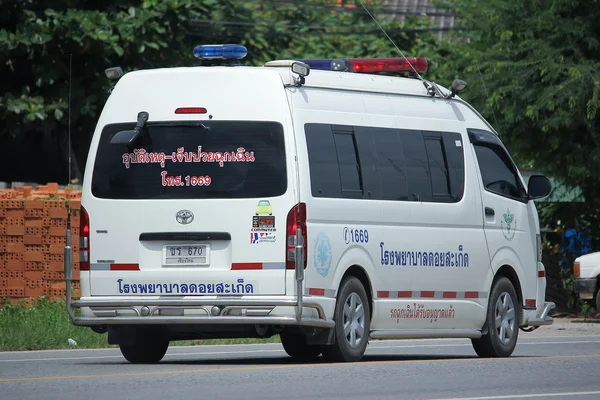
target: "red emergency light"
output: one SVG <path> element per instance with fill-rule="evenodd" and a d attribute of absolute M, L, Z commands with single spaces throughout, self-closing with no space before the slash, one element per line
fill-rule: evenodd
<path fill-rule="evenodd" d="M 404 58 L 406 57 L 399 57 L 395 58 L 361 58 L 339 59 L 316 59 L 298 60 L 310 66 L 311 69 L 319 70 L 340 71 L 360 73 L 414 73 L 415 71 L 420 74 L 427 72 L 428 66 L 428 62 L 426 58 L 416 57 Z"/>

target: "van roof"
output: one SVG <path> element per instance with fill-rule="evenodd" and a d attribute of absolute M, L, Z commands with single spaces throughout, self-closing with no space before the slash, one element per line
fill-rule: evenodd
<path fill-rule="evenodd" d="M 142 84 L 148 78 L 170 75 L 181 75 L 181 79 L 176 80 L 193 79 L 194 76 L 205 76 L 209 73 L 217 72 L 222 76 L 229 73 L 233 82 L 247 81 L 252 83 L 256 91 L 272 90 L 279 85 L 293 85 L 297 75 L 291 72 L 290 67 L 278 66 L 247 66 L 243 65 L 229 66 L 220 66 L 195 66 L 162 68 L 132 71 L 124 75 L 122 79 L 130 82 L 126 86 Z M 360 73 L 330 71 L 311 69 L 309 74 L 305 79 L 304 87 L 337 90 L 414 96 L 424 98 L 431 98 L 423 82 L 416 78 Z M 494 134 L 499 135 L 492 125 L 468 102 L 457 95 L 449 99 L 437 96 L 434 98 L 445 101 L 458 101 L 475 113 Z M 439 90 L 444 94 L 450 94 L 450 89 L 436 83 Z M 120 81 L 116 86 L 120 86 Z"/>
<path fill-rule="evenodd" d="M 419 79 L 414 78 L 383 75 L 354 73 L 333 71 L 311 70 L 303 86 L 339 90 L 346 90 L 393 94 L 401 94 L 427 97 L 429 96 L 425 87 Z M 279 74 L 283 84 L 293 84 L 293 74 L 289 67 L 271 66 L 241 66 L 202 66 L 162 68 L 132 71 L 125 75 L 135 75 L 138 79 L 147 76 L 155 76 L 165 74 L 203 74 L 216 71 L 222 72 L 229 71 L 238 76 L 249 72 L 255 77 L 259 75 L 265 76 Z M 439 88 L 444 92 L 449 92 L 446 88 L 438 84 Z"/>

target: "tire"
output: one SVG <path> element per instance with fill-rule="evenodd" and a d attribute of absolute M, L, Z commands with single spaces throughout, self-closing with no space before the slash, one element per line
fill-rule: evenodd
<path fill-rule="evenodd" d="M 600 285 L 596 293 L 595 298 L 595 305 L 596 313 L 600 313 Z"/>
<path fill-rule="evenodd" d="M 153 334 L 151 331 L 137 330 L 134 344 L 128 345 L 119 345 L 122 354 L 127 361 L 134 364 L 152 364 L 157 363 L 162 360 L 169 346 L 169 341 L 165 339 L 159 334 Z"/>
<path fill-rule="evenodd" d="M 367 347 L 370 330 L 370 321 L 371 317 L 369 301 L 362 283 L 355 277 L 351 276 L 344 279 L 340 287 L 337 298 L 334 316 L 335 325 L 334 332 L 334 344 L 323 347 L 322 355 L 327 361 L 334 362 L 355 362 L 361 360 Z M 347 328 L 344 327 L 348 324 Z"/>
<path fill-rule="evenodd" d="M 281 342 L 286 353 L 296 361 L 313 361 L 317 359 L 321 353 L 321 347 L 317 345 L 310 345 L 306 343 L 306 337 L 299 333 L 280 332 L 280 336 Z"/>
<path fill-rule="evenodd" d="M 517 342 L 520 323 L 520 308 L 515 289 L 509 279 L 501 277 L 493 284 L 488 305 L 486 322 L 489 332 L 478 339 L 472 339 L 472 344 L 475 351 L 480 357 L 491 358 L 509 357 L 513 352 Z"/>

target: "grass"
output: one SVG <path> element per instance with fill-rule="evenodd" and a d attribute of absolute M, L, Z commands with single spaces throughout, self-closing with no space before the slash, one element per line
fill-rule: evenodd
<path fill-rule="evenodd" d="M 79 327 L 73 326 L 66 311 L 64 300 L 50 300 L 43 297 L 38 299 L 29 307 L 22 303 L 13 304 L 7 303 L 0 307 L 0 351 L 42 350 L 72 348 L 68 343 L 69 338 L 73 339 L 77 344 L 74 348 L 103 348 L 116 347 L 107 343 L 107 334 L 97 334 L 87 327 Z M 174 341 L 170 345 L 193 345 L 226 344 L 271 343 L 280 343 L 279 335 L 266 339 L 229 339 L 186 341 Z"/>

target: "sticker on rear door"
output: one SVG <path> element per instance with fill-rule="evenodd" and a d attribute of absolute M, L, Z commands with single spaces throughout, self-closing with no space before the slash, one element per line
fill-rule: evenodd
<path fill-rule="evenodd" d="M 275 243 L 276 241 L 276 236 L 271 232 L 251 232 L 250 235 L 250 244 L 269 243 Z"/>
<path fill-rule="evenodd" d="M 275 243 L 276 239 L 275 232 L 276 232 L 275 223 L 275 217 L 273 214 L 273 208 L 269 200 L 260 200 L 257 204 L 252 217 L 252 225 L 250 233 L 250 244 L 267 243 Z"/>

